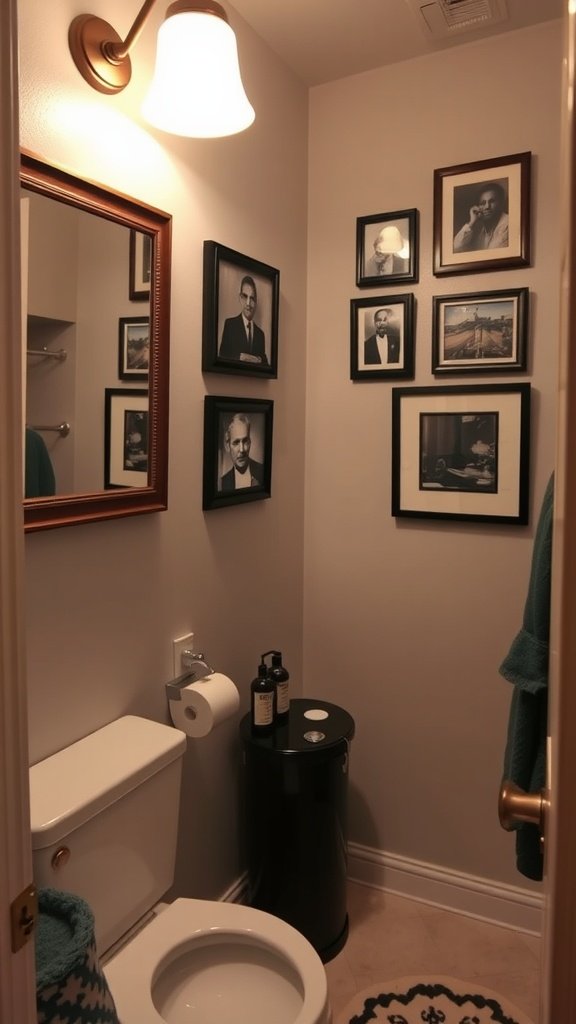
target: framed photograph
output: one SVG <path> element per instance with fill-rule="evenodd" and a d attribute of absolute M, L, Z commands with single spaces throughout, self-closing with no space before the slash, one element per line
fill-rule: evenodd
<path fill-rule="evenodd" d="M 129 247 L 129 299 L 138 301 L 150 299 L 152 269 L 153 237 L 143 232 L 131 228 Z"/>
<path fill-rule="evenodd" d="M 149 401 L 147 390 L 133 389 L 105 389 L 105 472 L 104 487 L 107 489 L 119 487 L 146 487 L 148 482 Z"/>
<path fill-rule="evenodd" d="M 527 525 L 529 509 L 530 384 L 518 384 L 409 388 L 393 388 L 392 419 L 392 516 L 413 517 Z"/>
<path fill-rule="evenodd" d="M 398 295 L 350 300 L 350 376 L 352 380 L 384 380 L 398 378 L 414 379 L 414 295 L 410 293 Z"/>
<path fill-rule="evenodd" d="M 467 374 L 526 370 L 527 355 L 528 315 L 529 293 L 528 287 L 506 290 L 433 297 L 432 373 L 437 374 Z"/>
<path fill-rule="evenodd" d="M 271 266 L 212 241 L 204 241 L 203 324 L 202 371 L 276 378 L 277 371 L 279 287 L 279 271 Z"/>
<path fill-rule="evenodd" d="M 434 274 L 438 276 L 525 267 L 530 265 L 530 188 L 531 152 L 523 153 L 434 170 Z"/>
<path fill-rule="evenodd" d="M 118 373 L 121 380 L 147 381 L 150 361 L 150 338 L 149 317 L 121 317 L 119 321 L 119 364 Z"/>
<path fill-rule="evenodd" d="M 357 273 L 356 283 L 358 287 L 377 287 L 402 283 L 414 283 L 418 281 L 418 209 L 405 210 L 357 218 L 357 253 L 356 257 Z"/>
<path fill-rule="evenodd" d="M 203 510 L 207 510 L 269 498 L 271 493 L 273 402 L 269 400 L 206 396 L 204 411 L 204 441 Z"/>

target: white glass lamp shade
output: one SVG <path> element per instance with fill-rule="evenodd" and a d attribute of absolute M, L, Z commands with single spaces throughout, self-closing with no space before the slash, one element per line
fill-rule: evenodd
<path fill-rule="evenodd" d="M 180 10 L 170 14 L 170 7 L 158 33 L 155 74 L 142 108 L 143 117 L 158 129 L 177 135 L 199 138 L 212 138 L 230 135 L 244 130 L 254 121 L 255 113 L 245 93 L 240 74 L 235 34 L 225 19 L 216 13 L 208 13 L 204 10 Z"/>

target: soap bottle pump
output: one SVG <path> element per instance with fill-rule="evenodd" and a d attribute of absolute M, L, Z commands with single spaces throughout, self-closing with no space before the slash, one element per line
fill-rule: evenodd
<path fill-rule="evenodd" d="M 289 698 L 289 673 L 282 663 L 282 655 L 280 651 L 272 651 L 272 666 L 269 673 L 276 686 L 276 713 L 277 719 L 281 722 L 288 718 L 290 701 Z"/>
<path fill-rule="evenodd" d="M 262 655 L 257 677 L 251 682 L 251 724 L 253 732 L 258 735 L 266 735 L 273 730 L 276 708 L 276 685 L 270 677 L 268 668 L 264 661 Z"/>

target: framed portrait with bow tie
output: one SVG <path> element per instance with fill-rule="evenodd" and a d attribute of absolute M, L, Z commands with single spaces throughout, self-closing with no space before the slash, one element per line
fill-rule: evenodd
<path fill-rule="evenodd" d="M 273 378 L 277 377 L 278 343 L 279 270 L 214 241 L 204 241 L 203 320 L 202 371 Z"/>
<path fill-rule="evenodd" d="M 358 287 L 376 287 L 418 282 L 418 209 L 409 209 L 387 213 L 381 213 L 357 218 L 356 241 L 356 283 Z"/>

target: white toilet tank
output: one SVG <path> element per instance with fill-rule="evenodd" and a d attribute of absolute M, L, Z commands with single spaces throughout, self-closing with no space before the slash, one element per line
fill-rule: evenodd
<path fill-rule="evenodd" d="M 31 824 L 35 884 L 39 887 L 50 887 L 78 894 L 88 901 L 94 913 L 97 947 L 101 956 L 165 894 L 172 884 L 176 847 L 182 758 L 186 745 L 185 734 L 174 728 L 135 716 L 124 716 L 40 762 L 30 768 Z"/>

